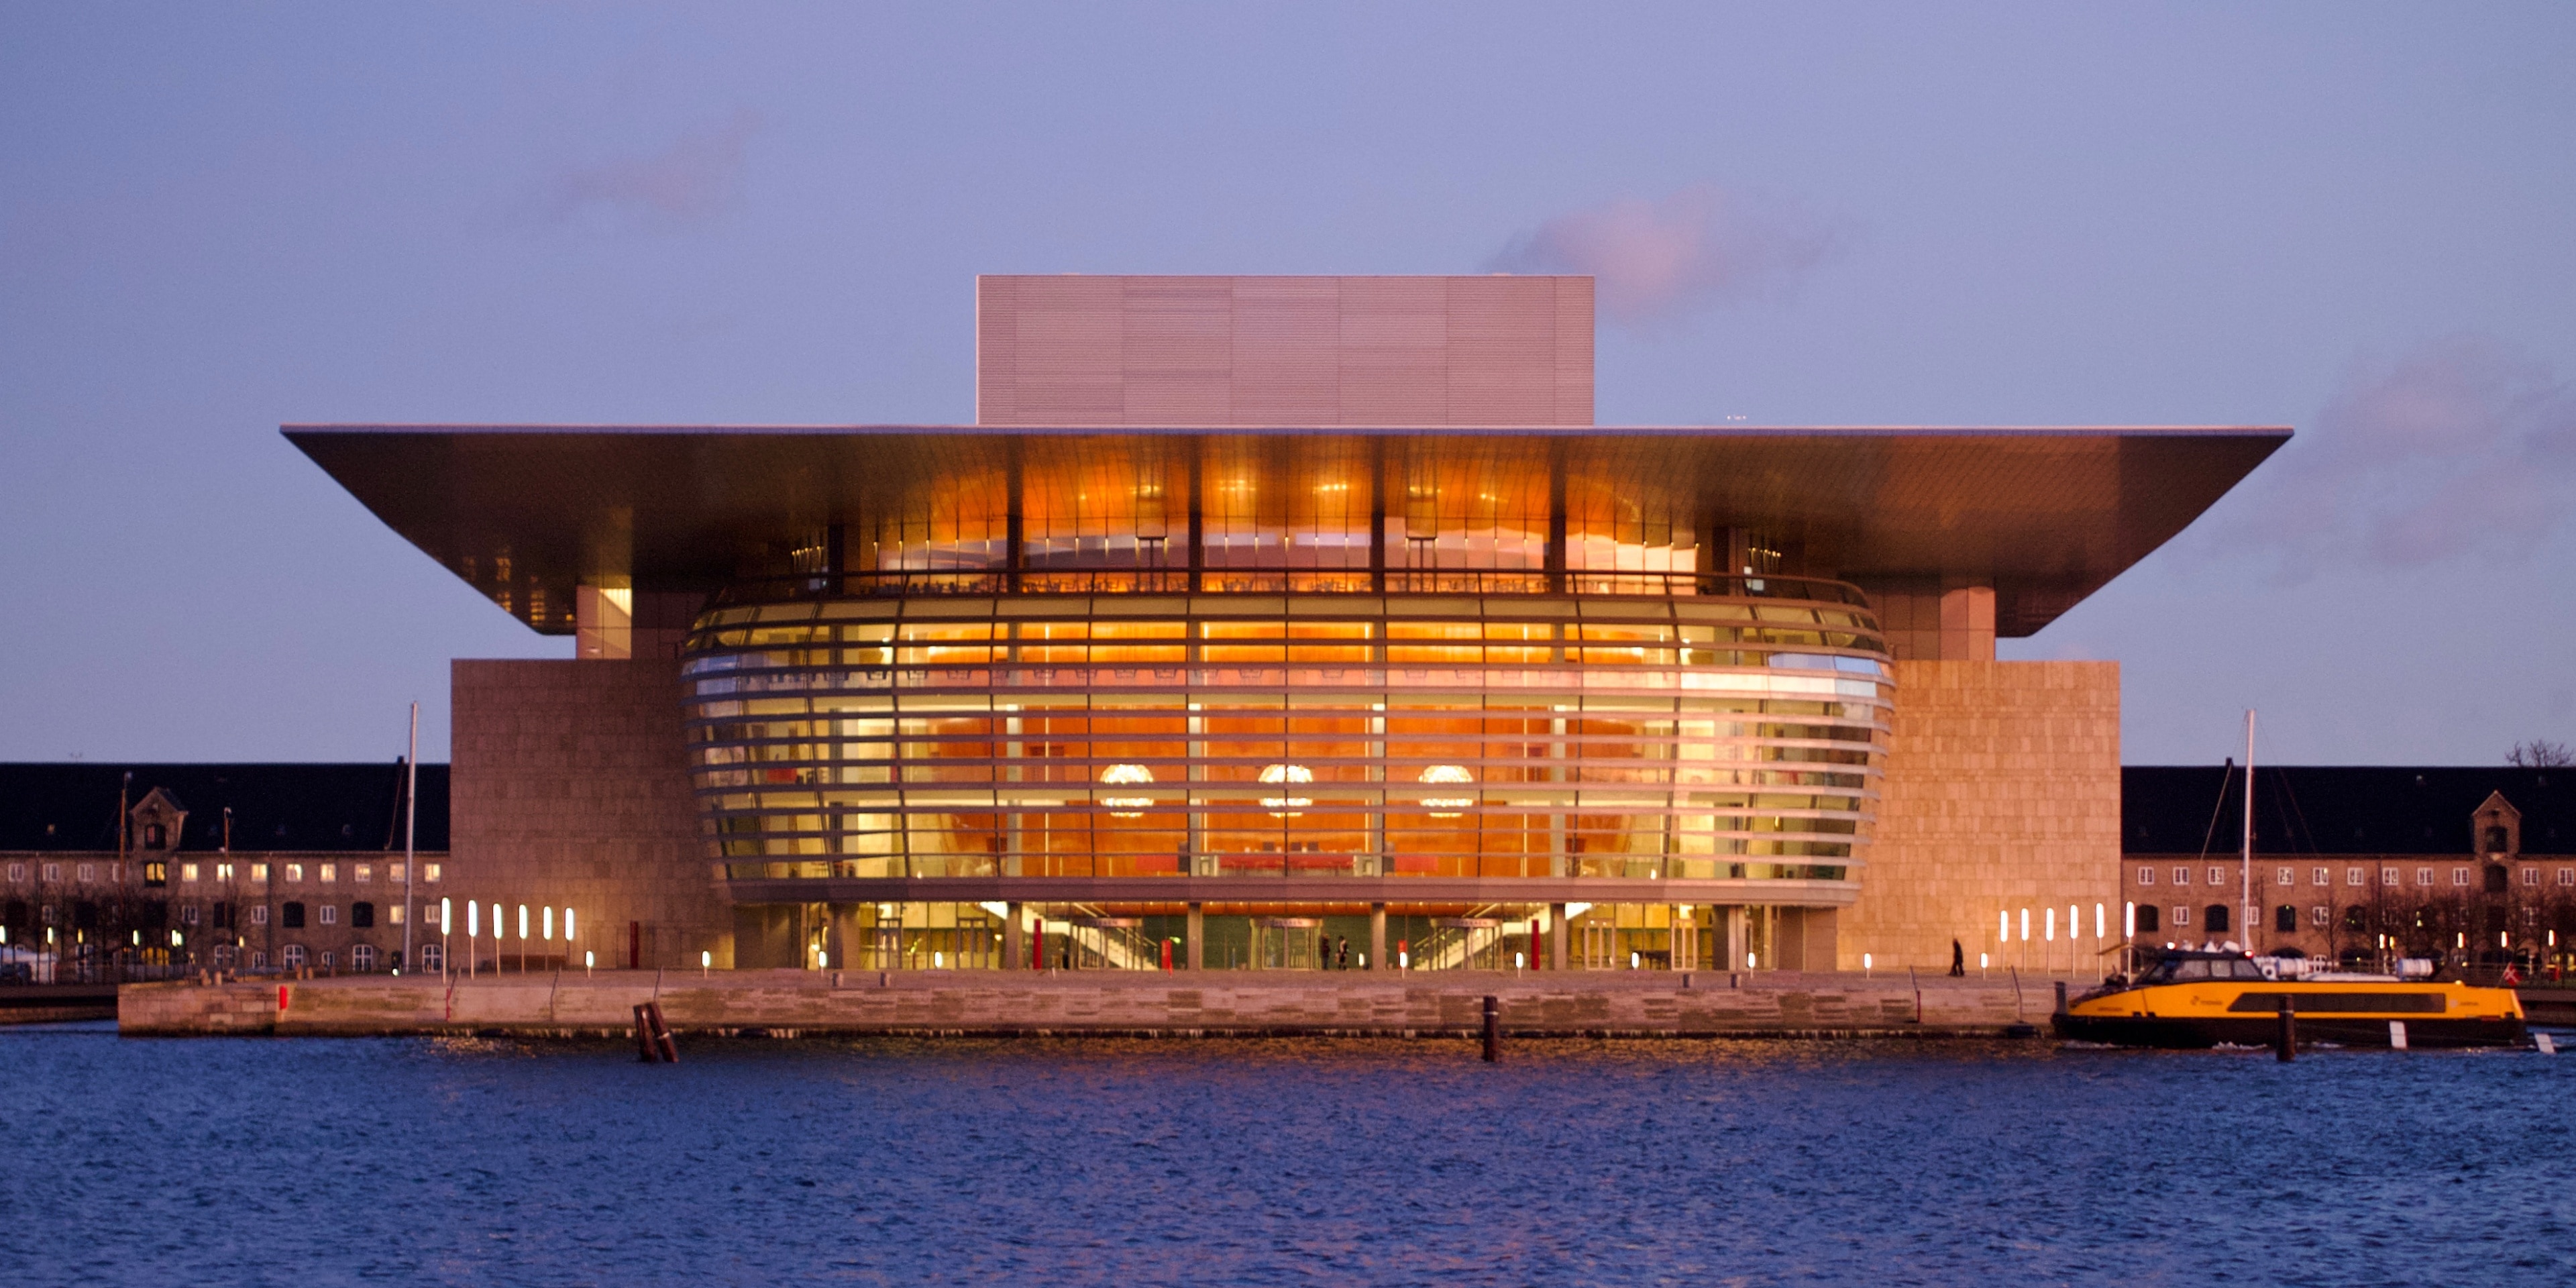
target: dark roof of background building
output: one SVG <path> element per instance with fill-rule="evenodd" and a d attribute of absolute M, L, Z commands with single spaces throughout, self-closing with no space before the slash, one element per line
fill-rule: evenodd
<path fill-rule="evenodd" d="M 2256 851 L 2263 854 L 2467 854 L 2473 852 L 2472 815 L 2491 793 L 2499 793 L 2521 813 L 2521 847 L 2524 854 L 2576 854 L 2576 769 L 2423 767 L 2257 766 L 2255 787 Z M 2130 854 L 2233 854 L 2240 848 L 2243 773 L 2223 766 L 2131 766 L 2123 768 L 2123 852 Z"/>
<path fill-rule="evenodd" d="M 238 852 L 402 849 L 401 764 L 390 761 L 364 764 L 286 763 L 236 764 L 0 763 L 0 850 L 116 850 L 119 790 L 125 774 L 133 774 L 129 803 L 138 802 L 155 787 L 166 789 L 188 811 L 181 849 L 212 852 L 223 845 L 223 809 L 233 812 L 232 848 Z M 448 845 L 449 766 L 424 762 L 420 767 L 416 848 L 441 853 Z"/>

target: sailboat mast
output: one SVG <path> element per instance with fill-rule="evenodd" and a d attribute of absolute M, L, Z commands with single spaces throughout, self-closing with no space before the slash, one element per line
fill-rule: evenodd
<path fill-rule="evenodd" d="M 2254 740 L 2256 715 L 2253 709 L 2246 711 L 2246 775 L 2240 863 L 2240 907 L 2244 921 L 2242 940 L 2249 953 L 2253 950 L 2256 913 L 2250 894 L 2250 879 L 2252 859 L 2254 805 Z"/>

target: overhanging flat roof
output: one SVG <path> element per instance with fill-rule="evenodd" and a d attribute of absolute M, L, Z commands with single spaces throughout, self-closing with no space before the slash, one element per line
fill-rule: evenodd
<path fill-rule="evenodd" d="M 2030 635 L 2181 531 L 2290 437 L 2287 427 L 1736 427 L 1043 428 L 940 425 L 772 426 L 550 426 L 288 425 L 283 434 L 387 524 L 442 564 L 497 596 L 495 558 L 509 558 L 512 585 L 544 590 L 546 616 L 531 621 L 524 591 L 512 597 L 513 611 L 541 631 L 562 632 L 572 586 L 601 577 L 628 577 L 638 591 L 710 591 L 799 534 L 878 511 L 937 478 L 998 468 L 1020 451 L 1140 450 L 1194 437 L 1271 440 L 1283 452 L 1313 451 L 1317 440 L 1475 448 L 1682 509 L 1800 543 L 1809 571 L 1872 586 L 1955 578 L 1994 586 L 2000 635 Z"/>

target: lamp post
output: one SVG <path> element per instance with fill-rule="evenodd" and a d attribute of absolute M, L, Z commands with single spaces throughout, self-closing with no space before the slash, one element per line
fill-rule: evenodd
<path fill-rule="evenodd" d="M 440 901 L 440 912 L 439 923 L 442 939 L 442 950 L 441 971 L 443 977 L 452 973 L 451 951 L 452 911 L 450 898 L 442 897 Z"/>

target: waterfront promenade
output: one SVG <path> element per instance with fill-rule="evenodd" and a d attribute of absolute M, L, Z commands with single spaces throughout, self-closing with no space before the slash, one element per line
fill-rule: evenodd
<path fill-rule="evenodd" d="M 1479 1032 L 1483 997 L 1498 997 L 1507 1037 L 2002 1036 L 2045 1021 L 2055 1005 L 2054 983 L 2039 979 L 1770 972 L 1462 972 L 1391 974 L 1328 972 L 1164 972 L 574 971 L 455 979 L 364 976 L 292 981 L 128 984 L 119 996 L 119 1031 L 136 1036 L 476 1034 L 528 1036 L 625 1036 L 636 1004 L 655 1002 L 680 1034 L 1007 1036 L 1468 1036 Z"/>

